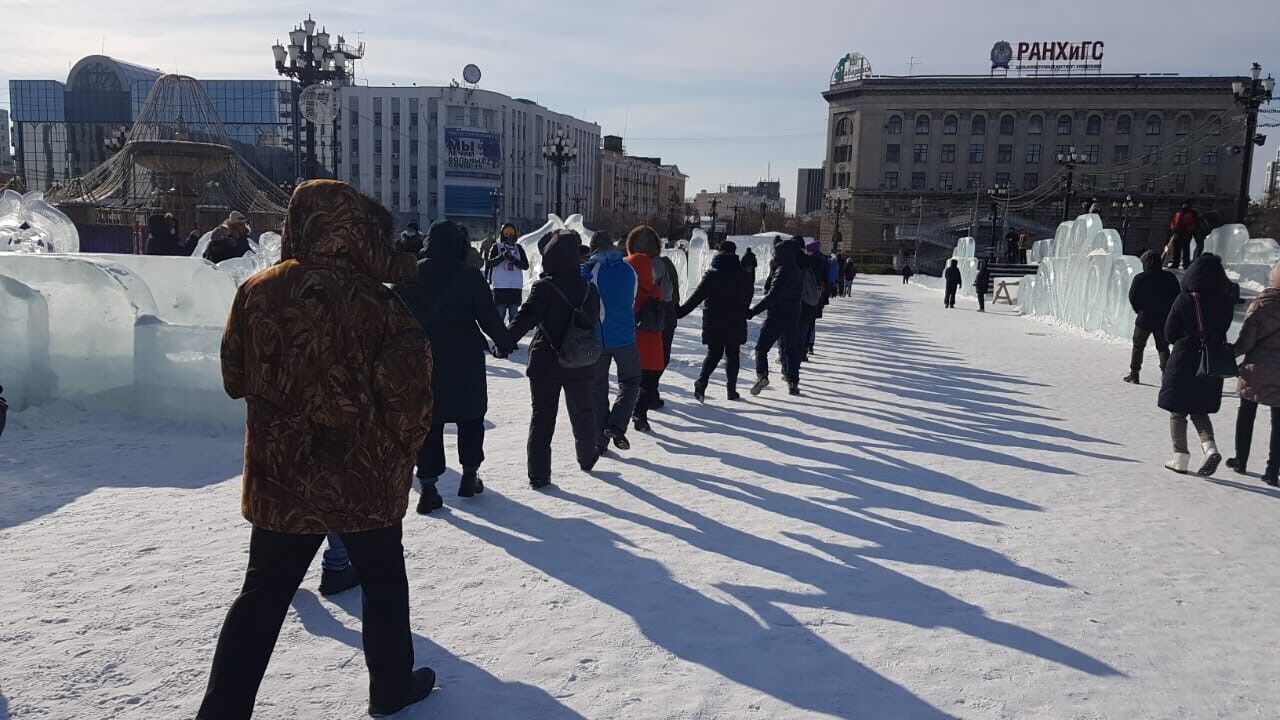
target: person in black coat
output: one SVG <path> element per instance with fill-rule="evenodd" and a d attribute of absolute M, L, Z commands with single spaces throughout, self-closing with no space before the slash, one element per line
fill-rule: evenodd
<path fill-rule="evenodd" d="M 962 283 L 962 277 L 961 272 L 958 266 L 958 260 L 952 259 L 949 265 L 944 272 L 945 289 L 944 298 L 944 308 L 955 308 L 956 295 Z"/>
<path fill-rule="evenodd" d="M 1131 356 L 1131 372 L 1122 379 L 1129 383 L 1138 384 L 1146 346 L 1149 338 L 1154 338 L 1160 362 L 1160 370 L 1164 370 L 1169 357 L 1169 349 L 1164 330 L 1167 319 L 1173 304 L 1181 291 L 1178 279 L 1174 274 L 1163 269 L 1159 253 L 1148 251 L 1141 256 L 1144 271 L 1134 276 L 1129 293 L 1129 301 L 1136 315 Z"/>
<path fill-rule="evenodd" d="M 400 252 L 407 252 L 412 254 L 416 257 L 420 256 L 424 250 L 424 237 L 420 232 L 417 222 L 411 222 L 406 225 L 406 230 L 401 233 L 395 244 L 396 250 Z"/>
<path fill-rule="evenodd" d="M 905 285 L 909 283 L 911 277 L 913 276 L 914 272 L 909 265 L 904 264 L 901 270 L 902 283 Z"/>
<path fill-rule="evenodd" d="M 1182 291 L 1174 301 L 1165 326 L 1166 339 L 1173 344 L 1163 375 L 1157 406 L 1171 413 L 1170 428 L 1174 456 L 1165 466 L 1179 474 L 1187 471 L 1190 457 L 1187 443 L 1188 415 L 1199 434 L 1205 458 L 1197 473 L 1203 476 L 1212 475 L 1221 459 L 1216 444 L 1210 416 L 1220 410 L 1224 383 L 1221 378 L 1198 376 L 1202 343 L 1224 343 L 1233 317 L 1232 285 L 1218 256 L 1205 253 L 1192 263 L 1182 279 Z"/>
<path fill-rule="evenodd" d="M 159 214 L 153 214 L 148 217 L 148 228 L 149 232 L 144 247 L 144 254 L 154 256 L 179 256 L 190 252 L 183 253 L 181 245 L 176 235 L 173 231 L 173 226 L 169 219 Z"/>
<path fill-rule="evenodd" d="M 749 319 L 767 311 L 767 316 L 756 343 L 755 354 L 757 379 L 750 391 L 752 395 L 759 395 L 769 384 L 768 351 L 781 340 L 783 372 L 791 395 L 799 395 L 799 373 L 800 359 L 804 351 L 804 339 L 801 334 L 801 312 L 803 285 L 800 267 L 797 262 L 799 246 L 795 241 L 780 241 L 775 248 L 772 271 L 766 283 L 766 294 L 748 314 Z"/>
<path fill-rule="evenodd" d="M 756 273 L 758 266 L 758 259 L 751 248 L 747 248 L 744 253 L 740 261 L 743 270 L 750 274 L 753 285 L 756 278 Z"/>
<path fill-rule="evenodd" d="M 596 370 L 594 365 L 581 368 L 564 368 L 559 364 L 557 347 L 566 336 L 579 304 L 594 326 L 600 319 L 600 299 L 596 289 L 582 278 L 578 258 L 581 239 L 575 231 L 559 230 L 539 240 L 543 274 L 531 287 L 530 292 L 509 328 L 513 345 L 536 326 L 537 330 L 529 347 L 528 375 L 531 389 L 532 411 L 528 441 L 528 473 L 531 487 L 538 489 L 551 484 L 551 443 L 555 429 L 560 396 L 563 390 L 574 436 L 578 462 L 582 469 L 589 472 L 598 460 L 592 391 Z"/>
<path fill-rule="evenodd" d="M 980 262 L 978 271 L 975 278 L 975 291 L 977 296 L 979 308 L 978 312 L 985 312 L 985 295 L 990 289 L 990 273 L 986 260 Z"/>
<path fill-rule="evenodd" d="M 747 339 L 747 316 L 753 288 L 752 279 L 743 271 L 734 243 L 726 240 L 712 260 L 710 270 L 705 274 L 693 294 L 678 310 L 679 317 L 684 318 L 705 301 L 701 339 L 707 350 L 700 374 L 694 385 L 694 395 L 699 402 L 703 402 L 710 377 L 720 363 L 722 358 L 726 358 L 727 396 L 729 400 L 739 400 L 740 396 L 736 388 L 740 365 L 740 349 Z"/>
<path fill-rule="evenodd" d="M 457 225 L 448 220 L 435 222 L 429 229 L 423 251 L 424 257 L 418 264 L 418 282 L 393 287 L 424 329 L 431 343 L 434 363 L 432 427 L 418 455 L 417 472 L 422 488 L 417 511 L 424 515 L 444 505 L 435 484 L 446 468 L 443 437 L 445 424 L 455 424 L 462 477 L 458 492 L 459 497 L 472 497 L 485 489 L 477 471 L 484 460 L 484 419 L 487 412 L 487 377 L 485 354 L 488 346 L 480 331 L 493 340 L 500 356 L 511 352 L 510 336 L 501 320 L 482 274 L 464 263 L 467 245 Z"/>

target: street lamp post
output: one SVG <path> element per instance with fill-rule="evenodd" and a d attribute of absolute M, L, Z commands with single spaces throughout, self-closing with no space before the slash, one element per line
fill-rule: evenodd
<path fill-rule="evenodd" d="M 1069 221 L 1071 197 L 1074 193 L 1074 173 L 1077 165 L 1085 163 L 1086 159 L 1083 154 L 1076 152 L 1075 146 L 1071 146 L 1066 152 L 1057 154 L 1056 159 L 1057 163 L 1067 169 L 1067 176 L 1064 181 L 1063 210 L 1062 221 Z"/>
<path fill-rule="evenodd" d="M 760 202 L 761 224 L 761 228 L 760 232 L 764 233 L 768 231 L 766 220 L 766 216 L 767 202 L 763 200 Z"/>
<path fill-rule="evenodd" d="M 1000 217 L 999 210 L 999 205 L 1002 201 L 1007 205 L 1009 196 L 1011 191 L 1011 185 L 1008 183 L 997 183 L 986 191 L 991 199 L 991 252 L 996 255 L 999 241 L 997 233 L 998 229 L 997 223 Z"/>
<path fill-rule="evenodd" d="M 500 224 L 499 226 L 500 215 L 503 205 L 504 197 L 504 193 L 501 187 L 496 187 L 490 190 L 490 195 L 492 206 L 494 230 L 495 236 L 499 234 Z"/>
<path fill-rule="evenodd" d="M 840 229 L 842 218 L 846 214 L 848 209 L 847 205 L 848 199 L 843 197 L 829 196 L 827 202 L 827 208 L 834 216 L 834 226 L 832 238 L 832 254 L 840 253 L 843 237 Z"/>
<path fill-rule="evenodd" d="M 351 79 L 350 64 L 363 56 L 363 43 L 353 47 L 346 44 L 342 36 L 337 37 L 336 43 L 331 43 L 330 34 L 323 28 L 316 32 L 316 22 L 310 16 L 289 33 L 290 44 L 286 47 L 279 42 L 272 46 L 273 56 L 278 74 L 294 80 L 291 87 L 293 123 L 296 143 L 302 93 L 308 88 L 318 84 L 343 85 Z M 307 118 L 305 124 L 305 151 L 303 177 L 309 179 L 318 176 L 316 152 L 316 127 L 313 119 Z"/>
<path fill-rule="evenodd" d="M 1260 106 L 1273 98 L 1275 83 L 1274 77 L 1261 78 L 1261 65 L 1255 62 L 1251 68 L 1249 81 L 1233 81 L 1233 92 L 1236 103 L 1244 109 L 1247 117 L 1241 178 L 1236 210 L 1236 221 L 1244 224 L 1249 202 L 1249 186 L 1254 146 L 1265 144 L 1265 136 L 1257 135 L 1257 119 Z"/>
<path fill-rule="evenodd" d="M 1121 214 L 1121 228 L 1122 244 L 1127 246 L 1127 234 L 1130 222 L 1130 212 L 1135 208 L 1140 209 L 1145 207 L 1143 201 L 1135 201 L 1131 194 L 1128 194 L 1123 201 L 1113 201 L 1112 204 L 1113 209 L 1118 209 Z"/>
<path fill-rule="evenodd" d="M 718 216 L 717 212 L 720 201 L 716 196 L 711 199 L 711 220 L 709 236 L 709 244 L 713 247 L 719 246 L 716 240 L 717 220 Z"/>
<path fill-rule="evenodd" d="M 557 216 L 563 217 L 563 174 L 569 163 L 576 159 L 578 152 L 576 145 L 570 140 L 567 131 L 560 129 L 554 131 L 542 148 L 543 157 L 554 165 L 556 170 L 556 193 L 555 204 Z"/>

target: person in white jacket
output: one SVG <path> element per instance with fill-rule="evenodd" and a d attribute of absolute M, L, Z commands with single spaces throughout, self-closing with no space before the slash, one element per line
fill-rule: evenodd
<path fill-rule="evenodd" d="M 529 263 L 526 253 L 517 241 L 517 228 L 508 222 L 502 226 L 499 241 L 490 248 L 484 263 L 485 274 L 493 293 L 494 302 L 501 317 L 507 322 L 512 322 L 523 300 L 525 273 L 529 268 Z"/>

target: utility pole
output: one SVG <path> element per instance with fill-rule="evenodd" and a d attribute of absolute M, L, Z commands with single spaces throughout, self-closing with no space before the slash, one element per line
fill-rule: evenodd
<path fill-rule="evenodd" d="M 1236 103 L 1244 109 L 1247 117 L 1240 186 L 1237 198 L 1236 219 L 1237 223 L 1244 223 L 1248 212 L 1251 169 L 1255 144 L 1263 145 L 1266 139 L 1257 135 L 1257 121 L 1259 109 L 1262 104 L 1271 100 L 1276 80 L 1270 76 L 1260 80 L 1262 66 L 1255 62 L 1250 69 L 1250 81 L 1233 81 L 1233 92 Z"/>
<path fill-rule="evenodd" d="M 760 232 L 763 233 L 768 231 L 766 221 L 766 217 L 767 201 L 762 200 L 760 204 L 761 222 L 761 228 Z"/>
<path fill-rule="evenodd" d="M 738 215 L 740 210 L 745 209 L 740 205 L 736 204 L 728 208 L 733 211 L 734 215 L 733 216 L 731 230 L 729 234 L 732 235 L 737 235 L 737 229 Z"/>

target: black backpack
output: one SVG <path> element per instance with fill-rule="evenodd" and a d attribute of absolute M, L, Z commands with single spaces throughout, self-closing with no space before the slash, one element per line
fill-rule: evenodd
<path fill-rule="evenodd" d="M 603 353 L 603 347 L 596 328 L 596 321 L 588 317 L 584 308 L 595 288 L 589 282 L 582 302 L 575 306 L 558 286 L 548 279 L 547 284 L 574 310 L 564 337 L 558 347 L 552 344 L 552 349 L 556 352 L 559 365 L 566 369 L 579 369 L 595 365 Z"/>

